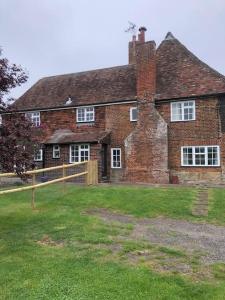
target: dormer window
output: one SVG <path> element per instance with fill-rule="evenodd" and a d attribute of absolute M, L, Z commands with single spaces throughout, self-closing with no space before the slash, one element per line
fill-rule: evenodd
<path fill-rule="evenodd" d="M 34 112 L 30 112 L 25 115 L 28 117 L 35 127 L 39 127 L 41 123 L 40 116 L 40 112 L 36 112 L 38 111 Z"/>
<path fill-rule="evenodd" d="M 186 121 L 195 120 L 195 101 L 191 100 L 193 101 L 172 102 L 171 105 L 171 120 L 172 122 L 177 121 Z"/>
<path fill-rule="evenodd" d="M 95 118 L 95 114 L 94 107 L 79 107 L 81 108 L 77 108 L 76 115 L 77 122 L 94 122 Z"/>

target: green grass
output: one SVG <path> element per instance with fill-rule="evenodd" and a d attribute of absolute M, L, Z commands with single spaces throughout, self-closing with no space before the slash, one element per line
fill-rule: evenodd
<path fill-rule="evenodd" d="M 44 188 L 37 191 L 36 196 L 37 211 L 32 211 L 30 207 L 31 192 L 25 192 L 0 196 L 0 299 L 86 299 L 121 299 L 126 300 L 141 299 L 224 299 L 225 291 L 224 266 L 215 266 L 216 282 L 196 282 L 178 275 L 158 273 L 144 266 L 133 266 L 110 258 L 110 251 L 106 246 L 112 244 L 113 239 L 120 235 L 121 230 L 129 231 L 133 227 L 122 228 L 108 225 L 97 218 L 83 213 L 89 208 L 102 207 L 139 217 L 148 217 L 165 216 L 173 218 L 193 219 L 191 212 L 192 203 L 195 197 L 196 191 L 190 188 L 174 188 L 162 189 L 158 188 L 114 187 L 99 187 L 87 188 L 68 185 L 66 195 L 63 196 L 61 185 L 56 185 L 49 188 Z M 224 223 L 224 214 L 225 204 L 220 198 L 224 199 L 225 194 L 223 190 L 214 190 L 212 194 L 210 215 L 205 220 Z M 37 241 L 41 241 L 45 235 L 57 242 L 55 246 L 38 244 Z M 139 249 L 137 245 L 125 241 L 124 246 L 125 251 Z M 164 247 L 163 252 L 174 255 L 178 254 Z M 98 247 L 98 245 L 105 245 L 105 247 Z M 109 255 L 109 259 L 103 259 Z"/>

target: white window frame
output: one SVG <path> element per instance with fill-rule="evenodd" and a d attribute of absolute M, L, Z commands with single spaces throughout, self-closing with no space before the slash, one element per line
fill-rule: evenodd
<path fill-rule="evenodd" d="M 171 122 L 186 122 L 196 120 L 196 107 L 195 109 L 196 105 L 195 100 L 188 100 L 186 101 L 172 102 L 171 101 L 170 106 Z M 185 120 L 184 117 L 184 108 L 185 110 L 184 104 L 186 103 L 193 103 L 193 117 L 194 118 Z M 173 110 L 173 106 L 177 104 L 180 104 L 181 106 L 181 120 L 174 119 Z"/>
<path fill-rule="evenodd" d="M 111 148 L 111 168 L 114 169 L 121 169 L 122 167 L 122 157 L 121 159 L 122 153 L 121 148 L 117 147 L 118 148 Z M 113 156 L 113 151 L 118 151 L 119 149 L 120 155 L 120 161 L 119 159 L 120 166 L 118 167 L 119 166 L 115 166 L 113 165 L 114 161 L 113 158 L 114 154 Z M 116 162 L 118 162 L 117 160 Z"/>
<path fill-rule="evenodd" d="M 85 107 L 78 107 L 76 110 L 76 122 L 79 123 L 85 123 L 94 122 L 95 120 L 95 107 L 93 106 L 89 106 Z M 93 111 L 93 118 L 91 120 L 87 120 L 88 110 L 88 109 L 92 109 Z M 84 110 L 84 118 L 83 120 L 79 119 L 79 110 Z"/>
<path fill-rule="evenodd" d="M 35 151 L 34 157 L 34 161 L 43 161 L 43 149 L 39 149 Z M 40 154 L 40 158 L 36 158 L 35 156 L 38 152 Z"/>
<path fill-rule="evenodd" d="M 182 146 L 181 149 L 181 166 L 184 167 L 220 167 L 220 146 L 216 145 L 210 145 L 204 146 L 206 145 L 202 145 L 200 146 Z M 195 148 L 199 148 L 200 147 L 205 148 L 204 154 L 205 156 L 205 165 L 196 165 L 195 161 L 196 157 Z M 217 148 L 217 155 L 218 161 L 216 165 L 209 165 L 208 162 L 208 148 L 212 148 L 211 147 Z M 185 149 L 186 148 L 192 148 L 192 157 L 193 163 L 192 165 L 184 164 L 183 149 Z"/>
<path fill-rule="evenodd" d="M 131 107 L 130 110 L 130 121 L 132 122 L 137 121 L 137 119 L 133 119 L 133 110 L 137 110 L 137 107 Z"/>
<path fill-rule="evenodd" d="M 41 124 L 41 120 L 40 111 L 32 111 L 34 112 L 30 112 L 26 113 L 26 117 L 29 118 L 32 123 L 35 127 L 39 127 Z"/>
<path fill-rule="evenodd" d="M 69 150 L 69 163 L 75 163 L 75 161 L 72 160 L 72 147 L 74 146 L 78 146 L 78 160 L 77 162 L 81 162 L 81 152 L 85 150 L 80 147 L 83 146 L 88 146 L 88 159 L 87 161 L 91 160 L 90 159 L 90 144 L 85 143 L 83 144 L 71 144 Z"/>
<path fill-rule="evenodd" d="M 60 154 L 61 151 L 60 146 L 61 145 L 56 144 L 58 145 L 53 145 L 53 147 L 52 152 L 53 150 L 52 154 L 52 158 L 57 159 L 61 158 L 60 157 L 61 152 Z M 56 152 L 58 152 L 59 154 L 59 156 L 56 156 Z"/>

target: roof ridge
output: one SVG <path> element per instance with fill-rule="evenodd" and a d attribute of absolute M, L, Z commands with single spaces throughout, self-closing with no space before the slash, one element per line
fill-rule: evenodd
<path fill-rule="evenodd" d="M 123 69 L 133 67 L 135 67 L 135 64 L 125 64 L 127 65 L 122 65 L 110 67 L 94 69 L 90 70 L 83 71 L 72 73 L 59 74 L 50 76 L 46 76 L 41 78 L 36 82 L 38 82 L 42 80 L 44 80 L 57 77 L 61 77 L 73 75 L 74 77 L 74 75 L 78 76 L 84 74 L 91 73 L 99 71 L 103 71 L 117 69 Z"/>

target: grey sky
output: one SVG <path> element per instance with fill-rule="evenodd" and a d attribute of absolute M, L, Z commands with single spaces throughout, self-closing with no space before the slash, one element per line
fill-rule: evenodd
<path fill-rule="evenodd" d="M 168 31 L 172 31 L 174 35 L 198 57 L 223 74 L 225 74 L 225 0 L 219 0 L 114 0 L 110 1 L 104 0 L 0 0 L 0 44 L 3 49 L 3 54 L 13 62 L 20 64 L 29 71 L 29 82 L 12 92 L 12 96 L 18 97 L 40 78 L 51 75 L 75 72 L 126 64 L 128 59 L 127 45 L 131 35 L 124 32 L 130 20 L 139 26 L 143 25 L 147 27 L 147 39 L 154 39 L 158 45 Z"/>

